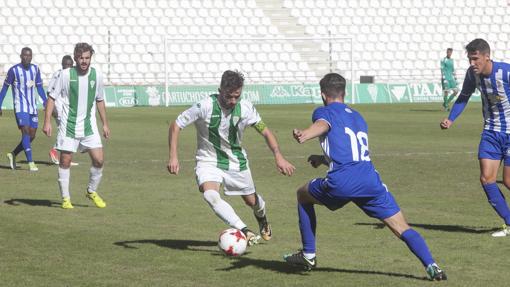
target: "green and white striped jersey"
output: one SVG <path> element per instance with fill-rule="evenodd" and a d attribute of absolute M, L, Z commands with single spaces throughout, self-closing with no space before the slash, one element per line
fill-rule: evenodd
<path fill-rule="evenodd" d="M 238 171 L 246 170 L 248 167 L 248 162 L 246 152 L 241 146 L 242 136 L 246 127 L 255 125 L 262 120 L 260 116 L 251 102 L 241 99 L 233 109 L 227 110 L 221 108 L 217 98 L 217 93 L 209 97 L 202 100 L 180 114 L 176 119 L 176 123 L 181 129 L 194 122 L 197 132 L 197 149 L 196 156 L 197 164 L 205 163 L 214 165 L 223 170 Z"/>
<path fill-rule="evenodd" d="M 80 138 L 94 134 L 98 134 L 96 119 L 96 101 L 100 101 L 104 100 L 104 91 L 102 74 L 90 67 L 88 73 L 82 76 L 78 75 L 76 69 L 73 67 L 61 71 L 60 77 L 55 82 L 52 89 L 49 92 L 49 96 L 56 101 L 60 101 L 62 106 L 58 112 L 60 117 L 61 123 L 59 127 L 59 133 L 65 133 L 66 136 L 72 138 Z"/>

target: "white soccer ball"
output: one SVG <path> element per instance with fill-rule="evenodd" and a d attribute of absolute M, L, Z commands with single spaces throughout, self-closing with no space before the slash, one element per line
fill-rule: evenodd
<path fill-rule="evenodd" d="M 239 256 L 243 254 L 246 250 L 247 245 L 247 241 L 246 237 L 243 232 L 237 229 L 233 228 L 229 228 L 221 232 L 219 237 L 218 244 L 219 249 L 227 256 Z"/>

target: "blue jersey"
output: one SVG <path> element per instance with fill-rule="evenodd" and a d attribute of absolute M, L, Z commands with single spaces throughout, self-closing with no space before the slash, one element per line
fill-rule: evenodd
<path fill-rule="evenodd" d="M 320 120 L 326 121 L 330 128 L 328 132 L 320 137 L 320 143 L 323 150 L 324 154 L 329 162 L 329 170 L 326 180 L 328 183 L 328 188 L 337 195 L 348 197 L 364 197 L 375 196 L 387 191 L 372 163 L 369 155 L 368 142 L 368 128 L 366 122 L 360 114 L 343 103 L 333 103 L 326 106 L 317 108 L 314 112 L 312 118 L 313 122 Z"/>
<path fill-rule="evenodd" d="M 471 67 L 467 70 L 460 97 L 469 98 L 477 88 L 480 91 L 482 99 L 483 115 L 485 123 L 484 128 L 486 130 L 502 132 L 510 135 L 510 86 L 509 82 L 510 72 L 510 64 L 502 62 L 493 62 L 492 73 L 488 76 L 480 75 L 476 75 Z"/>
<path fill-rule="evenodd" d="M 9 69 L 2 88 L 0 92 L 0 107 L 7 92 L 8 87 L 11 86 L 11 91 L 13 95 L 13 104 L 15 113 L 26 113 L 35 115 L 37 112 L 36 89 L 45 104 L 46 98 L 44 93 L 43 84 L 38 66 L 30 63 L 29 69 L 25 69 L 21 63 L 13 66 Z"/>

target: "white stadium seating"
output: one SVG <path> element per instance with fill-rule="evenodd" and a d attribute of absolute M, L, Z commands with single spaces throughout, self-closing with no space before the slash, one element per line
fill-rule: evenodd
<path fill-rule="evenodd" d="M 410 0 L 203 0 L 20 0 L 16 1 L 0 0 L 0 77 L 4 76 L 8 68 L 19 61 L 21 47 L 28 46 L 33 49 L 33 62 L 39 65 L 46 81 L 60 65 L 61 56 L 72 53 L 75 42 L 89 41 L 96 49 L 95 63 L 107 77 L 108 84 L 162 84 L 165 80 L 165 70 L 172 83 L 216 83 L 223 69 L 236 68 L 245 72 L 251 82 L 269 82 L 313 81 L 328 70 L 338 71 L 357 81 L 361 75 L 374 75 L 377 82 L 406 81 L 430 81 L 439 79 L 439 60 L 444 57 L 446 48 L 452 47 L 459 75 L 467 66 L 463 46 L 474 37 L 486 38 L 493 47 L 493 58 L 497 60 L 510 60 L 510 25 L 507 20 L 510 8 L 506 0 L 485 1 L 483 7 L 473 0 L 432 1 Z M 305 38 L 322 37 L 321 41 L 305 40 Z"/>

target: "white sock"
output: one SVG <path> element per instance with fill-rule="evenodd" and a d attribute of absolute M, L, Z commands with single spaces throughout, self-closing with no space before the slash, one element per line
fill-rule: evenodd
<path fill-rule="evenodd" d="M 217 216 L 221 219 L 228 225 L 235 228 L 240 230 L 246 227 L 246 226 L 235 212 L 233 208 L 225 201 L 221 199 L 219 192 L 212 190 L 207 190 L 203 192 L 203 196 L 206 201 L 213 210 Z"/>
<path fill-rule="evenodd" d="M 311 260 L 312 259 L 316 256 L 316 253 L 307 253 L 303 252 L 303 256 L 307 259 Z"/>
<path fill-rule="evenodd" d="M 64 198 L 70 198 L 69 188 L 70 176 L 70 169 L 66 169 L 59 167 L 58 170 L 58 180 L 60 191 L 63 199 Z"/>
<path fill-rule="evenodd" d="M 88 187 L 87 191 L 89 192 L 93 192 L 97 191 L 98 186 L 100 182 L 101 181 L 103 168 L 97 168 L 91 165 L 90 172 Z"/>
<path fill-rule="evenodd" d="M 256 198 L 256 203 L 252 208 L 256 217 L 261 218 L 263 218 L 264 217 L 266 213 L 265 206 L 265 202 L 261 196 L 257 194 L 255 194 Z"/>

